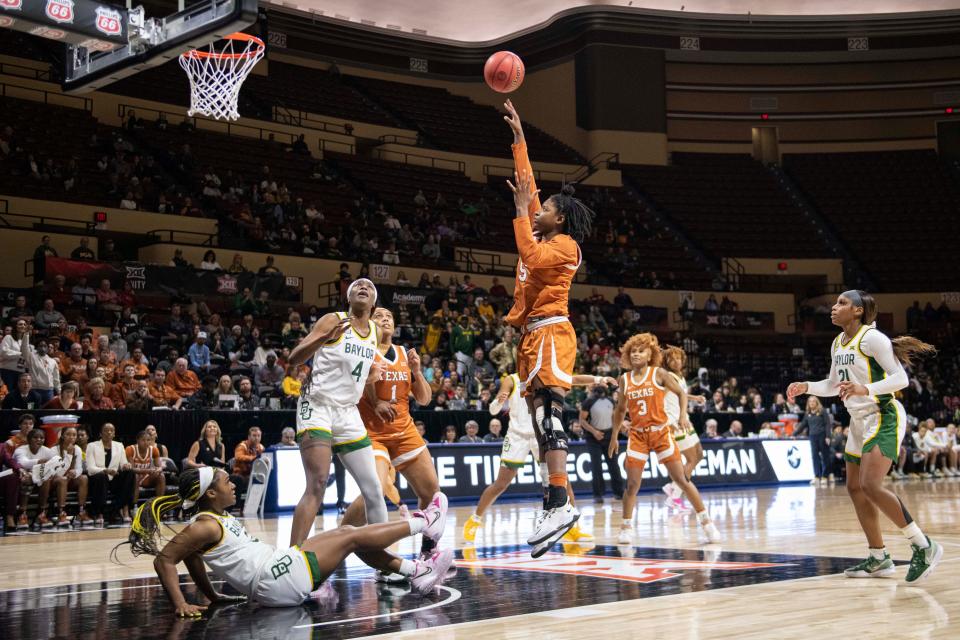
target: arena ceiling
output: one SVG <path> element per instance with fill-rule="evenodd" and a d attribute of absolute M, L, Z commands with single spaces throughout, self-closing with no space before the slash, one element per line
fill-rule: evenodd
<path fill-rule="evenodd" d="M 622 0 L 618 2 L 598 0 L 377 0 L 261 0 L 262 5 L 303 11 L 321 15 L 326 19 L 341 20 L 438 38 L 473 43 L 495 41 L 543 26 L 562 14 L 599 8 L 614 8 L 625 11 L 697 15 L 700 19 L 712 15 L 718 18 L 750 15 L 758 18 L 765 16 L 816 18 L 820 16 L 850 19 L 856 16 L 877 16 L 885 14 L 956 11 L 960 5 L 957 0 L 740 0 Z"/>

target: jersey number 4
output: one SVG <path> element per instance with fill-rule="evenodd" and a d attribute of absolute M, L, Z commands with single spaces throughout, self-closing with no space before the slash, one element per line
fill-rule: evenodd
<path fill-rule="evenodd" d="M 355 377 L 356 383 L 360 381 L 362 374 L 362 370 L 363 364 L 362 362 L 357 364 L 357 366 L 352 370 L 351 375 Z"/>

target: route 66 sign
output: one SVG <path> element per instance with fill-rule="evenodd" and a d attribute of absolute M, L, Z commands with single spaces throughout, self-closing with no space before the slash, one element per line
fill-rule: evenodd
<path fill-rule="evenodd" d="M 22 9 L 22 0 L 0 0 L 0 9 L 9 10 L 16 10 L 18 11 Z"/>
<path fill-rule="evenodd" d="M 74 11 L 74 0 L 47 0 L 45 11 L 46 16 L 55 22 L 64 23 L 73 23 L 75 14 Z"/>

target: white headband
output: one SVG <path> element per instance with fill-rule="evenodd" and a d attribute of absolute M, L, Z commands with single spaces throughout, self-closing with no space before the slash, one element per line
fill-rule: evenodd
<path fill-rule="evenodd" d="M 183 507 L 187 509 L 194 507 L 199 500 L 205 493 L 214 479 L 215 471 L 214 467 L 201 467 L 199 470 L 199 475 L 200 483 L 198 496 L 196 500 L 190 500 L 188 499 L 183 501 Z"/>
<path fill-rule="evenodd" d="M 378 298 L 378 293 L 376 287 L 372 281 L 366 278 L 358 278 L 349 285 L 346 294 L 348 302 L 354 286 L 361 282 L 365 282 L 373 289 L 374 297 L 373 304 L 375 305 Z"/>

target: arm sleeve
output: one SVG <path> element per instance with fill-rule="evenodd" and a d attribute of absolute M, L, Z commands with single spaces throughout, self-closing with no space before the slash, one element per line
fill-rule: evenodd
<path fill-rule="evenodd" d="M 572 267 L 579 264 L 578 248 L 575 241 L 568 236 L 561 235 L 547 242 L 537 242 L 533 235 L 531 222 L 529 218 L 514 218 L 513 222 L 518 252 L 524 264 L 533 267 L 547 268 L 568 265 Z"/>
<path fill-rule="evenodd" d="M 863 336 L 860 343 L 860 348 L 863 354 L 873 358 L 878 363 L 885 373 L 884 379 L 865 385 L 870 395 L 876 395 L 891 394 L 906 387 L 909 381 L 906 372 L 894 352 L 891 340 L 884 334 L 876 330 L 868 330 Z"/>
<path fill-rule="evenodd" d="M 808 386 L 808 393 L 820 397 L 829 397 L 836 396 L 839 391 L 839 377 L 837 371 L 834 357 L 833 356 L 835 343 L 831 347 L 831 366 L 828 378 L 820 381 L 812 382 L 807 382 Z"/>
<path fill-rule="evenodd" d="M 525 140 L 521 140 L 519 143 L 511 145 L 515 164 L 515 168 L 518 173 L 525 171 L 529 173 L 531 177 L 531 183 L 530 187 L 533 192 L 537 189 L 536 184 L 533 178 L 534 174 L 529 158 Z M 542 206 L 538 195 L 531 202 L 528 208 L 528 215 L 526 219 L 532 224 L 533 216 Z"/>

